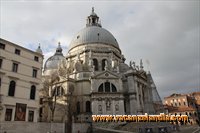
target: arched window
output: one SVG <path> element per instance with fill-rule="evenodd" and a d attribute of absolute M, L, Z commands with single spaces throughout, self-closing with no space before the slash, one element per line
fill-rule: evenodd
<path fill-rule="evenodd" d="M 77 102 L 76 109 L 77 107 L 77 114 L 81 113 L 80 112 L 80 102 Z"/>
<path fill-rule="evenodd" d="M 113 92 L 117 92 L 117 91 L 116 87 L 112 84 L 111 83 L 112 91 Z"/>
<path fill-rule="evenodd" d="M 106 83 L 103 83 L 99 86 L 98 91 L 99 92 L 117 92 L 117 89 L 114 84 L 113 84 L 109 82 L 104 82 Z"/>
<path fill-rule="evenodd" d="M 52 92 L 52 96 L 55 96 L 56 94 L 56 90 L 55 88 Z"/>
<path fill-rule="evenodd" d="M 56 87 L 56 96 L 59 96 L 60 94 L 60 87 Z"/>
<path fill-rule="evenodd" d="M 91 108 L 90 101 L 86 101 L 86 112 L 91 112 Z"/>
<path fill-rule="evenodd" d="M 92 18 L 92 23 L 95 24 L 95 18 Z"/>
<path fill-rule="evenodd" d="M 64 91 L 63 87 L 60 87 L 60 91 L 61 95 L 64 95 Z"/>
<path fill-rule="evenodd" d="M 8 94 L 8 96 L 14 96 L 15 92 L 16 82 L 12 80 L 13 81 L 10 81 L 9 89 Z"/>
<path fill-rule="evenodd" d="M 57 96 L 62 96 L 64 93 L 64 89 L 60 86 L 59 86 L 56 88 Z"/>
<path fill-rule="evenodd" d="M 52 95 L 55 96 L 55 95 L 58 96 L 62 96 L 64 93 L 64 89 L 60 86 L 58 86 L 54 88 Z"/>
<path fill-rule="evenodd" d="M 97 59 L 93 59 L 93 64 L 95 68 L 95 71 L 98 71 L 98 60 Z"/>
<path fill-rule="evenodd" d="M 105 65 L 107 60 L 105 59 L 103 59 L 102 62 L 102 71 L 106 70 L 105 69 Z"/>
<path fill-rule="evenodd" d="M 30 95 L 30 99 L 34 99 L 33 100 L 35 99 L 35 95 L 36 89 L 35 85 L 32 85 L 31 88 Z"/>
<path fill-rule="evenodd" d="M 105 92 L 110 92 L 110 82 L 105 82 Z"/>
<path fill-rule="evenodd" d="M 103 84 L 101 84 L 98 89 L 98 92 L 103 92 Z"/>

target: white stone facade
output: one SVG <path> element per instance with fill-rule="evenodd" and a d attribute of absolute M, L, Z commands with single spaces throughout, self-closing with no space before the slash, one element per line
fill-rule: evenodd
<path fill-rule="evenodd" d="M 0 121 L 23 121 L 36 122 L 38 121 L 39 107 L 39 90 L 42 86 L 41 81 L 42 72 L 43 56 L 40 49 L 35 52 L 0 38 Z"/>
<path fill-rule="evenodd" d="M 153 114 L 155 111 L 153 106 L 152 95 L 152 86 L 155 86 L 152 79 L 151 74 L 143 70 L 142 59 L 139 66 L 136 66 L 134 62 L 130 62 L 130 66 L 125 63 L 125 59 L 122 53 L 116 40 L 111 33 L 101 27 L 101 26 L 98 22 L 99 17 L 93 11 L 90 16 L 88 16 L 86 27 L 77 34 L 75 36 L 70 45 L 70 48 L 66 57 L 59 62 L 57 70 L 59 75 L 59 79 L 54 86 L 61 86 L 64 90 L 63 95 L 58 97 L 70 97 L 73 99 L 70 103 L 74 106 L 72 110 L 74 115 L 75 121 L 84 121 L 88 119 L 87 117 L 79 119 L 80 115 L 96 114 L 107 115 L 111 114 L 113 115 L 117 114 L 121 115 L 128 114 L 133 114 L 148 113 Z M 57 114 L 66 112 L 57 110 L 55 117 L 56 118 Z M 47 67 L 45 70 L 54 70 Z M 57 120 L 63 121 L 61 119 L 57 117 Z"/>

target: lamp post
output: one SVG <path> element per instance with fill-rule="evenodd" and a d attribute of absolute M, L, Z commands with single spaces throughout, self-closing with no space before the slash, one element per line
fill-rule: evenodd
<path fill-rule="evenodd" d="M 53 98 L 51 97 L 47 97 L 43 100 L 44 104 L 48 104 L 48 108 L 49 107 L 51 111 L 50 118 L 50 133 L 52 129 L 52 121 L 53 121 L 52 117 L 53 103 Z"/>
<path fill-rule="evenodd" d="M 52 127 L 53 115 L 52 110 L 53 112 L 53 99 L 54 98 L 50 97 L 48 99 L 48 104 L 50 108 L 51 112 L 51 113 L 50 117 L 51 115 L 50 120 L 50 133 L 52 132 Z"/>
<path fill-rule="evenodd" d="M 72 92 L 74 91 L 73 86 L 71 89 L 70 87 L 67 93 L 67 94 L 64 95 L 64 100 L 66 103 L 66 114 L 67 118 L 65 120 L 65 133 L 72 133 L 72 117 L 73 111 L 71 101 L 72 103 Z"/>

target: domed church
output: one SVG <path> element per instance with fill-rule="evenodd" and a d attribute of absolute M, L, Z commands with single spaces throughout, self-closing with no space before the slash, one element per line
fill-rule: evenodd
<path fill-rule="evenodd" d="M 150 72 L 146 72 L 143 68 L 143 64 L 141 59 L 139 65 L 136 65 L 132 60 L 128 66 L 125 62 L 125 58 L 122 53 L 115 37 L 107 30 L 103 28 L 96 13 L 95 13 L 93 8 L 91 14 L 87 17 L 86 26 L 75 35 L 71 42 L 67 55 L 63 56 L 61 45 L 59 44 L 54 55 L 45 61 L 43 77 L 51 77 L 52 73 L 56 74 L 58 78 L 57 78 L 52 86 L 52 88 L 49 92 L 49 95 L 56 96 L 56 103 L 54 121 L 64 121 L 66 118 L 66 110 L 69 110 L 73 116 L 74 121 L 88 121 L 89 116 L 94 115 L 125 115 L 123 114 L 131 115 L 148 113 L 153 115 L 155 112 L 153 96 L 153 92 L 156 88 L 151 75 Z"/>

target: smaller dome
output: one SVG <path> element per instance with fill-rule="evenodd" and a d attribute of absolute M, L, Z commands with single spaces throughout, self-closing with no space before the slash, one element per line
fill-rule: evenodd
<path fill-rule="evenodd" d="M 65 59 L 64 55 L 63 57 L 62 49 L 60 45 L 60 43 L 59 43 L 55 53 L 53 56 L 49 57 L 45 63 L 44 68 L 44 70 L 55 69 L 59 68 L 58 67 L 59 62 L 63 59 Z"/>
<path fill-rule="evenodd" d="M 44 67 L 45 70 L 50 69 L 57 69 L 58 67 L 59 62 L 63 59 L 65 59 L 65 57 L 60 55 L 56 55 L 52 56 L 49 58 L 47 60 Z"/>

